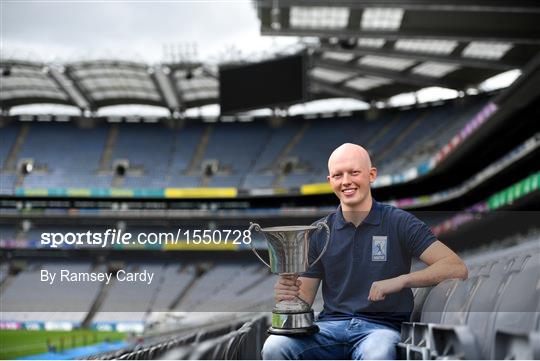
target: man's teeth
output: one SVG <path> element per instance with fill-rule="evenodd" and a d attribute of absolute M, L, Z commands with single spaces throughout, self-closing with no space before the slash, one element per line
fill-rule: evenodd
<path fill-rule="evenodd" d="M 351 194 L 356 190 L 354 189 L 347 189 L 343 191 L 345 194 Z"/>

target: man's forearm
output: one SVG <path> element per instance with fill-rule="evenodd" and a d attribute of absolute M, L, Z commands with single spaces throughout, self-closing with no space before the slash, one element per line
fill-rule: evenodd
<path fill-rule="evenodd" d="M 466 279 L 468 275 L 468 272 L 466 267 L 462 261 L 458 259 L 441 259 L 441 260 L 422 270 L 399 276 L 402 278 L 406 288 L 429 287 L 437 284 L 447 279 L 452 279 L 456 278 L 461 279 Z"/>
<path fill-rule="evenodd" d="M 300 277 L 301 284 L 298 297 L 311 306 L 312 306 L 315 299 L 320 282 L 320 280 L 314 278 Z"/>

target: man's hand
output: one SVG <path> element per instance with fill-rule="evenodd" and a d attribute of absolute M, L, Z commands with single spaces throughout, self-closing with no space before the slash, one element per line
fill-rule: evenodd
<path fill-rule="evenodd" d="M 289 275 L 280 275 L 274 287 L 275 291 L 275 299 L 277 303 L 283 300 L 292 300 L 299 296 L 299 290 L 302 283 L 297 276 Z"/>
<path fill-rule="evenodd" d="M 387 295 L 401 291 L 405 286 L 405 280 L 403 276 L 399 276 L 394 278 L 373 282 L 369 293 L 368 300 L 371 301 L 379 301 L 384 300 Z"/>

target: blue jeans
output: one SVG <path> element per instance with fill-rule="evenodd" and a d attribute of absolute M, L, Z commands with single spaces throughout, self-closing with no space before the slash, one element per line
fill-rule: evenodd
<path fill-rule="evenodd" d="M 400 340 L 400 332 L 383 325 L 355 318 L 349 320 L 331 321 L 322 321 L 316 322 L 320 329 L 318 333 L 306 336 L 283 336 L 273 335 L 269 336 L 264 345 L 262 352 L 263 359 L 350 359 L 358 360 L 363 359 L 396 359 L 396 345 Z"/>

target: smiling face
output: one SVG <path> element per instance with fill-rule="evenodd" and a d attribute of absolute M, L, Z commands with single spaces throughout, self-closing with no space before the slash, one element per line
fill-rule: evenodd
<path fill-rule="evenodd" d="M 376 168 L 372 167 L 368 153 L 365 149 L 357 145 L 347 143 L 337 148 L 330 157 L 328 162 L 329 174 L 327 178 L 334 192 L 340 200 L 343 211 L 368 211 L 371 206 L 371 198 L 370 185 L 376 178 L 377 172 Z"/>

